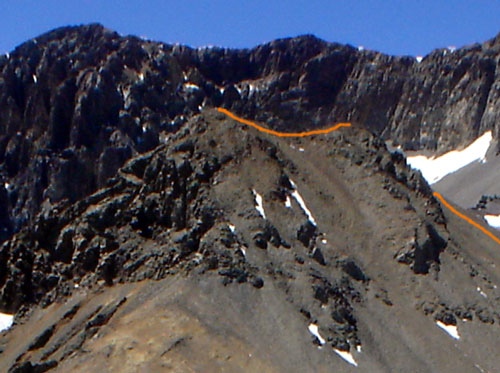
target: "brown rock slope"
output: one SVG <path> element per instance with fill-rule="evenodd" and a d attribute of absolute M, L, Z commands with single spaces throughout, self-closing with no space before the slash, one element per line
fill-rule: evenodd
<path fill-rule="evenodd" d="M 300 139 L 281 139 L 257 132 L 208 109 L 165 138 L 165 143 L 148 153 L 131 159 L 106 186 L 86 199 L 49 214 L 39 214 L 33 227 L 23 229 L 1 247 L 1 309 L 17 311 L 16 325 L 0 337 L 0 371 L 8 371 L 200 371 L 297 371 L 379 372 L 396 371 L 454 372 L 494 371 L 499 362 L 495 353 L 500 334 L 499 280 L 500 250 L 496 243 L 440 207 L 420 174 L 407 169 L 403 157 L 388 152 L 380 139 L 355 126 L 326 135 Z M 437 326 L 436 322 L 457 327 L 460 339 L 453 338 Z M 336 351 L 351 354 L 358 367 L 342 359 Z M 321 339 L 312 336 L 307 327 L 317 324 Z M 256 208 L 260 195 L 265 217 Z"/>

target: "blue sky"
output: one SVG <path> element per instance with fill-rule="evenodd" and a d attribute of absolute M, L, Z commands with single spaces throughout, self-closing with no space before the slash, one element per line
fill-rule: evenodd
<path fill-rule="evenodd" d="M 310 33 L 329 41 L 351 44 L 392 54 L 424 55 L 437 47 L 461 46 L 490 39 L 500 32 L 500 0 L 432 0 L 379 0 L 345 1 L 311 0 L 307 1 L 291 0 L 251 0 L 247 1 L 227 0 L 142 1 L 74 0 L 67 1 L 55 0 L 34 1 L 20 0 L 0 0 L 0 53 L 5 53 L 21 43 L 42 33 L 60 26 L 97 22 L 122 34 L 132 34 L 170 43 L 176 42 L 193 46 L 215 45 L 229 47 L 249 47 L 278 38 Z"/>

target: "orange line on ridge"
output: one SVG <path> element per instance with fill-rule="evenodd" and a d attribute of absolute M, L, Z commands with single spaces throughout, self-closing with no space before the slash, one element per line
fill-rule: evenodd
<path fill-rule="evenodd" d="M 470 218 L 461 213 L 454 208 L 451 204 L 447 202 L 441 194 L 437 192 L 433 192 L 433 195 L 446 207 L 454 214 L 476 228 L 489 237 L 497 243 L 500 244 L 500 239 L 488 230 Z"/>
<path fill-rule="evenodd" d="M 352 123 L 339 123 L 329 128 L 309 131 L 296 133 L 278 132 L 261 126 L 256 123 L 237 116 L 228 110 L 223 108 L 218 107 L 217 110 L 222 113 L 234 120 L 247 125 L 256 129 L 264 133 L 270 134 L 279 137 L 305 137 L 315 135 L 327 134 L 331 132 L 335 131 L 343 127 L 350 127 Z"/>
<path fill-rule="evenodd" d="M 296 133 L 292 133 L 280 132 L 265 128 L 252 121 L 239 117 L 228 110 L 218 106 L 217 110 L 236 121 L 254 128 L 264 133 L 270 134 L 279 137 L 305 137 L 315 135 L 327 134 L 343 127 L 350 127 L 352 123 L 339 123 L 329 128 Z M 437 192 L 433 192 L 433 195 L 446 207 L 454 214 L 471 225 L 479 230 L 500 245 L 500 239 L 488 230 L 470 218 L 456 210 L 452 205 L 447 202 L 441 194 Z"/>

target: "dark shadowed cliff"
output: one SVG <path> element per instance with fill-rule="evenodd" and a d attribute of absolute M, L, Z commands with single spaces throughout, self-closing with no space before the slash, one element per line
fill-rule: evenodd
<path fill-rule="evenodd" d="M 247 50 L 174 46 L 119 35 L 98 25 L 57 29 L 21 45 L 8 56 L 0 57 L 0 298 L 0 311 L 16 314 L 16 325 L 0 336 L 0 370 L 13 372 L 74 371 L 336 371 L 340 372 L 435 371 L 493 371 L 499 362 L 494 350 L 499 337 L 499 245 L 442 207 L 419 172 L 409 169 L 402 154 L 388 152 L 384 139 L 409 149 L 423 149 L 439 152 L 465 144 L 487 129 L 498 135 L 500 104 L 500 38 L 455 51 L 437 50 L 418 63 L 413 57 L 395 57 L 326 42 L 310 36 L 279 40 Z M 220 106 L 277 131 L 298 132 L 349 120 L 353 125 L 326 135 L 292 139 L 275 137 L 231 120 L 213 108 Z M 457 331 L 455 339 L 438 326 Z"/>
<path fill-rule="evenodd" d="M 499 70 L 500 38 L 454 51 L 436 50 L 419 63 L 412 57 L 393 57 L 370 51 L 360 51 L 350 46 L 328 43 L 311 36 L 279 40 L 248 50 L 235 50 L 215 48 L 195 49 L 146 41 L 133 37 L 123 37 L 98 25 L 57 29 L 23 44 L 9 55 L 0 57 L 0 177 L 8 187 L 0 191 L 0 206 L 9 211 L 0 221 L 4 237 L 34 218 L 42 206 L 66 200 L 74 202 L 103 186 L 122 164 L 133 155 L 154 149 L 168 133 L 176 130 L 189 117 L 206 107 L 224 106 L 243 116 L 265 122 L 269 127 L 285 131 L 321 127 L 331 122 L 351 121 L 410 149 L 430 149 L 440 151 L 464 144 L 486 130 L 493 129 L 496 137 L 500 110 Z"/>

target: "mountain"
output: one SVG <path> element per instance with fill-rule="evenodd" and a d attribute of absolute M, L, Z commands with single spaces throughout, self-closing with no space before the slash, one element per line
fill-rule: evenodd
<path fill-rule="evenodd" d="M 15 325 L 0 336 L 0 370 L 20 372 L 65 371 L 332 371 L 494 371 L 499 362 L 494 350 L 499 337 L 499 248 L 496 242 L 442 205 L 420 173 L 409 168 L 403 154 L 389 152 L 385 139 L 408 150 L 444 151 L 463 146 L 488 129 L 497 135 L 499 37 L 483 44 L 454 51 L 437 50 L 419 62 L 410 57 L 394 57 L 325 42 L 311 36 L 279 40 L 249 50 L 193 49 L 120 36 L 96 24 L 55 30 L 22 45 L 0 60 L 0 173 L 4 187 L 0 192 L 2 243 L 0 250 L 0 311 L 15 315 Z M 345 121 L 353 124 L 324 135 L 286 138 L 259 131 L 225 115 L 217 106 L 279 133 L 302 132 Z"/>

